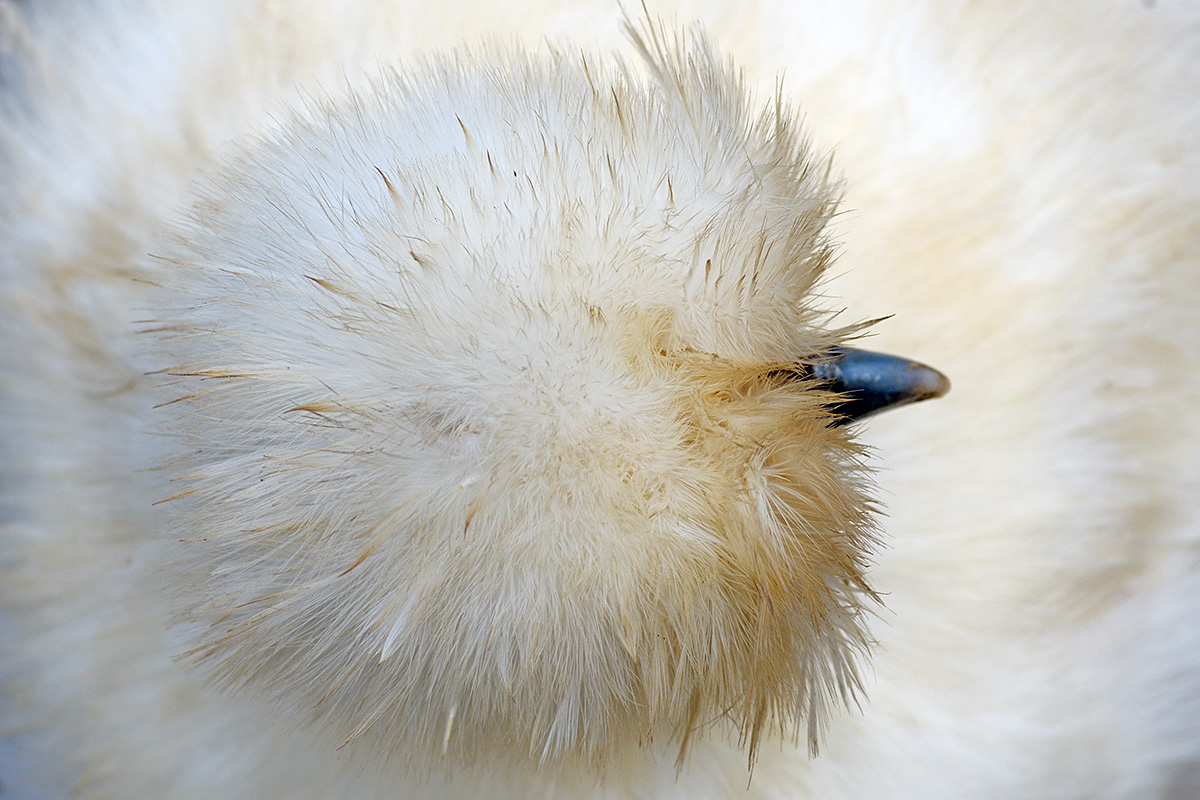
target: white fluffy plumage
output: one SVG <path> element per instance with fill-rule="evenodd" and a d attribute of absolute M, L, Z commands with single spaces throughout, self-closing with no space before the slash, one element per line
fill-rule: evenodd
<path fill-rule="evenodd" d="M 0 372 L 4 631 L 0 783 L 15 798 L 398 797 L 1191 797 L 1200 772 L 1200 576 L 1197 553 L 1199 162 L 1195 11 L 1169 5 L 805 1 L 795 8 L 687 6 L 749 70 L 745 78 L 701 35 L 647 25 L 622 45 L 615 10 L 583 4 L 511 12 L 360 2 L 0 2 Z M 951 397 L 853 429 L 832 427 L 820 393 L 786 371 L 861 332 L 849 322 L 889 313 L 879 347 L 925 358 L 956 380 Z M 528 38 L 547 29 L 556 45 L 479 45 L 416 61 L 482 31 Z M 877 551 L 871 475 L 881 483 L 887 548 Z M 800 136 L 793 97 L 818 143 Z"/>
<path fill-rule="evenodd" d="M 811 383 L 780 377 L 790 365 L 820 357 L 839 336 L 820 330 L 810 295 L 830 256 L 823 229 L 835 206 L 825 167 L 811 162 L 785 108 L 751 109 L 737 78 L 704 42 L 671 42 L 648 30 L 645 79 L 623 66 L 568 54 L 536 60 L 508 53 L 445 59 L 409 74 L 388 73 L 362 92 L 314 104 L 201 183 L 199 198 L 152 279 L 164 286 L 161 315 L 148 324 L 167 364 L 164 432 L 184 438 L 176 465 L 175 529 L 186 542 L 179 603 L 198 627 L 196 651 L 227 684 L 251 683 L 286 707 L 329 719 L 344 740 L 367 734 L 393 750 L 474 755 L 496 748 L 538 761 L 579 754 L 599 764 L 620 743 L 656 736 L 681 739 L 722 716 L 754 747 L 767 721 L 792 728 L 853 683 L 852 649 L 864 647 L 860 608 L 869 531 L 856 450 L 823 410 Z"/>

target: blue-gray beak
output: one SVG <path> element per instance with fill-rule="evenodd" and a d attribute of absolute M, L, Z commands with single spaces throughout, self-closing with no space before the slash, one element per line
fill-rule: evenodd
<path fill-rule="evenodd" d="M 835 424 L 842 425 L 856 421 L 874 413 L 927 399 L 940 397 L 949 391 L 950 383 L 946 376 L 934 369 L 910 360 L 890 355 L 852 348 L 835 348 L 826 359 L 810 365 L 806 372 L 839 396 L 829 407 L 839 417 Z"/>

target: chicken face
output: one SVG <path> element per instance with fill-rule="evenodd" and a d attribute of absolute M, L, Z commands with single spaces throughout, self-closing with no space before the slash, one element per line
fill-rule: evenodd
<path fill-rule="evenodd" d="M 718 725 L 753 749 L 765 729 L 805 730 L 812 741 L 828 702 L 853 690 L 871 592 L 863 575 L 874 533 L 859 450 L 812 369 L 845 338 L 813 295 L 832 254 L 825 229 L 837 192 L 778 100 L 757 112 L 733 70 L 701 39 L 672 41 L 650 29 L 636 36 L 647 70 L 565 54 L 542 59 L 513 54 L 439 61 L 412 75 L 384 74 L 367 88 L 315 103 L 261 137 L 200 185 L 192 211 L 163 246 L 161 304 L 154 333 L 164 365 L 162 427 L 174 440 L 172 518 L 180 549 L 176 602 L 191 656 L 216 683 L 271 696 L 292 718 L 429 763 L 444 756 L 604 762 L 614 752 Z"/>

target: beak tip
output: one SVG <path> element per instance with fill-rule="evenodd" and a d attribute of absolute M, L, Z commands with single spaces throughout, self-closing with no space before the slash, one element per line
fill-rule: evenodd
<path fill-rule="evenodd" d="M 937 370 L 922 364 L 914 364 L 913 386 L 915 390 L 914 395 L 916 400 L 922 400 L 939 398 L 945 395 L 950 391 L 951 383 L 947 376 Z"/>

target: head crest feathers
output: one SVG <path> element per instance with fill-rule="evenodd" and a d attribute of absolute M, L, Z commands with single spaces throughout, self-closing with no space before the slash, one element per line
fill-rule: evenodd
<path fill-rule="evenodd" d="M 813 294 L 833 251 L 824 231 L 838 193 L 779 99 L 754 118 L 742 80 L 700 33 L 687 40 L 650 23 L 630 32 L 652 78 L 639 81 L 627 66 L 590 57 L 472 56 L 436 61 L 414 76 L 383 75 L 369 90 L 313 105 L 206 180 L 167 260 L 179 277 L 163 301 L 164 426 L 176 433 L 174 531 L 182 540 L 178 608 L 193 660 L 219 684 L 266 693 L 298 723 L 319 723 L 345 743 L 386 748 L 424 766 L 479 758 L 603 764 L 622 749 L 671 738 L 684 749 L 698 731 L 728 728 L 753 753 L 767 730 L 804 731 L 813 744 L 829 704 L 856 689 L 855 663 L 867 645 L 861 614 L 871 595 L 863 571 L 874 536 L 860 451 L 845 429 L 831 427 L 821 394 L 781 370 L 842 340 Z"/>

